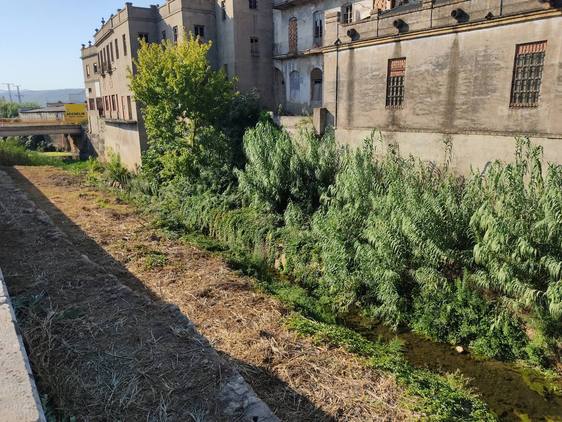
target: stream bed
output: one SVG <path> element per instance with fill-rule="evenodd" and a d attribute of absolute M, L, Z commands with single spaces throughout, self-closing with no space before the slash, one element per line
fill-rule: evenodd
<path fill-rule="evenodd" d="M 428 369 L 434 372 L 443 373 L 451 373 L 458 371 L 470 380 L 470 385 L 476 389 L 493 412 L 503 421 L 537 421 L 562 422 L 562 385 L 558 385 L 553 381 L 548 379 L 539 371 L 514 364 L 491 360 L 483 360 L 477 359 L 466 353 L 458 353 L 453 346 L 449 344 L 433 342 L 411 332 L 397 334 L 380 325 L 370 327 L 355 322 L 349 326 L 371 340 L 382 338 L 386 340 L 398 338 L 404 342 L 404 357 L 415 367 Z"/>

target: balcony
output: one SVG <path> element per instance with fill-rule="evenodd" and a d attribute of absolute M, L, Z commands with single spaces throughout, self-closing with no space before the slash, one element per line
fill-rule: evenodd
<path fill-rule="evenodd" d="M 279 10 L 284 10 L 289 8 L 292 7 L 304 4 L 308 2 L 311 2 L 313 0 L 273 0 L 273 8 Z"/>

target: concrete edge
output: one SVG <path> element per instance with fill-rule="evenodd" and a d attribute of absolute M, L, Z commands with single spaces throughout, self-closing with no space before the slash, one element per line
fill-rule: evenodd
<path fill-rule="evenodd" d="M 0 350 L 4 351 L 12 345 L 11 351 L 18 350 L 0 357 L 0 385 L 0 406 L 0 419 L 7 422 L 46 422 L 46 418 L 42 407 L 38 390 L 36 385 L 22 337 L 18 327 L 15 312 L 0 268 L 0 338 L 8 341 L 0 345 Z M 4 356 L 5 361 L 1 362 Z"/>

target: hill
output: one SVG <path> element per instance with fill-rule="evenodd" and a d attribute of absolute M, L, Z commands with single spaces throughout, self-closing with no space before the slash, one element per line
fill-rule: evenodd
<path fill-rule="evenodd" d="M 22 102 L 34 102 L 44 106 L 48 102 L 56 102 L 60 101 L 65 102 L 85 102 L 85 91 L 81 88 L 73 88 L 69 89 L 43 90 L 21 90 Z M 9 92 L 6 90 L 0 90 L 0 98 L 4 97 L 5 101 L 10 99 Z M 14 101 L 17 101 L 17 93 L 12 89 L 12 97 Z"/>

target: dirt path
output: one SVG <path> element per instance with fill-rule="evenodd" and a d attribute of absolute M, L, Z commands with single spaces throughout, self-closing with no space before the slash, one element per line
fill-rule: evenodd
<path fill-rule="evenodd" d="M 26 191 L 36 204 L 48 214 L 65 235 L 66 249 L 74 249 L 88 256 L 94 263 L 64 263 L 64 251 L 58 251 L 57 262 L 51 261 L 47 272 L 41 269 L 45 245 L 36 248 L 36 257 L 27 256 L 30 262 L 14 266 L 20 269 L 11 272 L 16 296 L 28 298 L 48 288 L 42 285 L 20 287 L 24 266 L 27 275 L 33 274 L 37 283 L 50 284 L 52 267 L 69 267 L 68 292 L 57 291 L 61 298 L 50 296 L 48 301 L 56 311 L 60 303 L 76 303 L 76 318 L 90 321 L 100 317 L 100 322 L 82 335 L 87 338 L 107 324 L 104 333 L 123 336 L 119 348 L 110 352 L 117 365 L 120 358 L 136 351 L 157 347 L 164 335 L 182 339 L 183 328 L 160 329 L 157 333 L 149 334 L 155 327 L 134 325 L 130 313 L 144 308 L 144 319 L 159 328 L 158 313 L 170 309 L 169 303 L 176 304 L 182 314 L 189 318 L 229 365 L 233 364 L 277 416 L 286 421 L 326 420 L 363 421 L 408 419 L 411 415 L 399 405 L 402 395 L 392 378 L 366 368 L 353 356 L 341 350 L 319 347 L 289 331 L 283 326 L 287 310 L 274 300 L 253 290 L 250 280 L 231 271 L 219 257 L 184 244 L 163 238 L 132 208 L 111 195 L 80 185 L 80 179 L 58 169 L 42 167 L 20 167 L 9 171 L 19 188 Z M 84 266 L 96 266 L 113 283 L 118 280 L 142 297 L 149 296 L 156 302 L 147 305 L 123 303 L 118 290 L 106 297 L 104 284 L 96 280 L 96 290 L 100 293 L 95 303 L 85 303 L 83 290 L 90 281 L 74 281 Z M 193 355 L 187 356 L 194 345 L 178 345 L 178 349 L 171 349 L 163 359 L 155 359 L 153 351 L 146 351 L 154 361 L 165 362 L 174 356 L 165 373 L 158 363 L 158 369 L 167 375 L 186 365 L 193 370 Z M 219 364 L 209 371 L 209 380 L 201 381 L 201 401 L 225 374 Z M 162 407 L 183 395 L 179 385 L 174 388 L 161 387 L 164 392 Z M 87 365 L 79 348 L 65 348 L 74 365 Z M 0 247 L 0 266 L 9 266 L 14 253 Z M 30 238 L 16 233 L 10 248 L 23 248 Z M 100 381 L 93 375 L 101 369 L 107 372 L 115 369 L 94 367 L 91 376 L 84 384 L 94 386 Z M 113 385 L 113 394 L 123 395 L 123 389 L 135 389 L 129 384 Z M 58 364 L 54 360 L 63 356 L 44 351 L 52 366 Z M 61 388 L 69 388 L 76 381 L 60 379 Z M 146 377 L 166 378 L 157 371 Z M 34 333 L 29 337 L 34 348 Z"/>

